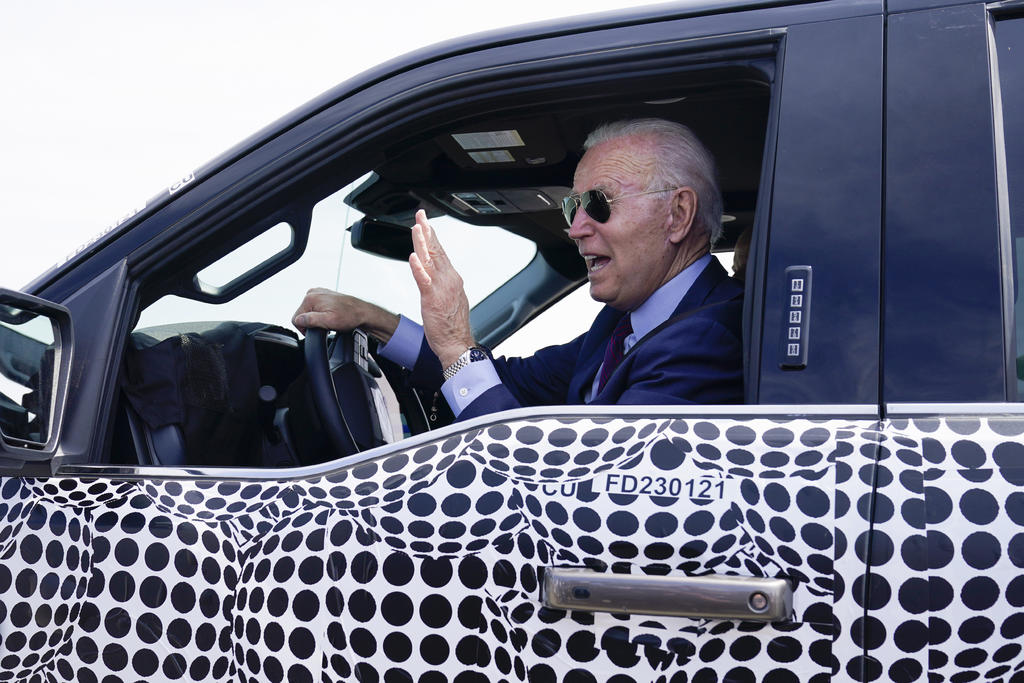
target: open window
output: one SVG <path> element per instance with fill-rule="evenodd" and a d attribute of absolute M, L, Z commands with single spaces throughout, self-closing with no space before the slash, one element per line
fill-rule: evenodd
<path fill-rule="evenodd" d="M 155 259 L 137 278 L 138 316 L 127 341 L 114 461 L 120 463 L 278 467 L 324 462 L 338 455 L 326 441 L 311 393 L 302 340 L 289 321 L 308 288 L 322 286 L 364 298 L 418 321 L 418 295 L 408 269 L 408 229 L 417 210 L 424 209 L 467 284 L 476 338 L 490 347 L 522 355 L 585 332 L 599 307 L 584 300 L 586 272 L 575 245 L 566 237 L 559 202 L 569 190 L 586 134 L 601 122 L 652 115 L 689 125 L 716 156 L 725 205 L 724 234 L 715 248 L 729 267 L 736 239 L 753 231 L 763 170 L 775 65 L 775 42 L 738 47 L 735 60 L 725 52 L 675 55 L 676 66 L 639 61 L 626 71 L 593 71 L 595 83 L 582 83 L 571 71 L 534 76 L 529 96 L 514 96 L 514 82 L 493 83 L 489 94 L 449 99 L 439 112 L 409 112 L 398 124 L 379 128 L 314 169 L 280 182 L 216 221 L 176 251 Z M 376 357 L 374 340 L 349 339 L 339 342 L 330 362 L 334 375 L 355 374 L 339 398 L 364 426 L 350 429 L 361 451 L 445 424 L 451 419 L 442 398 L 412 389 L 405 371 Z"/>

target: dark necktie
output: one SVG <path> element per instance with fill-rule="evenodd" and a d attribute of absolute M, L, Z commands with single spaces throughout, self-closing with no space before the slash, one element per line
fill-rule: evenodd
<path fill-rule="evenodd" d="M 622 317 L 613 331 L 606 350 L 598 384 L 598 393 L 603 389 L 608 379 L 624 357 L 624 341 L 633 332 L 629 313 Z"/>

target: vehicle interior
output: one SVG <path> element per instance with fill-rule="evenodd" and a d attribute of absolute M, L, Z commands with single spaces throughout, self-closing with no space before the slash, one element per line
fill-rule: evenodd
<path fill-rule="evenodd" d="M 127 342 L 121 375 L 121 403 L 113 433 L 112 461 L 125 464 L 284 467 L 320 463 L 447 425 L 453 418 L 439 394 L 413 387 L 408 371 L 378 356 L 376 341 L 361 333 L 299 335 L 289 321 L 307 288 L 324 284 L 311 274 L 322 264 L 332 289 L 374 299 L 418 321 L 416 300 L 385 297 L 396 280 L 411 280 L 407 262 L 415 211 L 425 209 L 432 223 L 457 222 L 459 233 L 439 234 L 447 249 L 466 243 L 467 259 L 491 279 L 470 297 L 476 339 L 500 354 L 504 340 L 542 323 L 545 311 L 586 283 L 585 265 L 567 234 L 559 200 L 568 193 L 587 133 L 602 122 L 652 116 L 681 122 L 691 127 L 716 157 L 725 210 L 722 237 L 712 249 L 728 256 L 740 235 L 754 228 L 770 116 L 771 84 L 762 69 L 734 66 L 698 69 L 679 79 L 640 81 L 586 97 L 540 98 L 451 113 L 443 123 L 427 117 L 366 155 L 335 160 L 294 186 L 223 222 L 192 248 L 143 276 L 137 290 L 139 316 Z M 574 329 L 541 334 L 540 339 L 570 339 L 586 330 L 589 320 Z M 479 235 L 514 236 L 517 247 L 489 241 Z M 232 260 L 246 250 L 255 250 L 241 267 Z M 561 327 L 564 315 L 542 325 Z M 271 300 L 283 302 L 273 313 Z"/>

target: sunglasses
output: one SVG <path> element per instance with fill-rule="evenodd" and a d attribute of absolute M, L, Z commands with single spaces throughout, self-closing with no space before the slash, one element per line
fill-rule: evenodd
<path fill-rule="evenodd" d="M 562 199 L 562 211 L 567 224 L 571 227 L 577 211 L 581 207 L 591 218 L 600 223 L 605 223 L 610 219 L 611 209 L 611 204 L 626 198 L 675 190 L 680 188 L 665 188 L 667 189 L 653 190 L 623 195 L 610 200 L 603 190 L 597 189 L 589 190 L 582 193 L 571 193 Z"/>

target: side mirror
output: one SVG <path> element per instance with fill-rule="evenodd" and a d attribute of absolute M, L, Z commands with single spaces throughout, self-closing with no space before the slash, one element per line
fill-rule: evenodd
<path fill-rule="evenodd" d="M 46 464 L 56 452 L 67 394 L 73 345 L 71 316 L 66 308 L 29 295 L 0 288 L 0 474 L 29 474 L 24 469 L 27 463 Z"/>
<path fill-rule="evenodd" d="M 414 251 L 410 227 L 368 218 L 363 218 L 355 223 L 349 228 L 351 235 L 351 243 L 354 248 L 394 260 L 407 261 L 410 255 Z"/>

